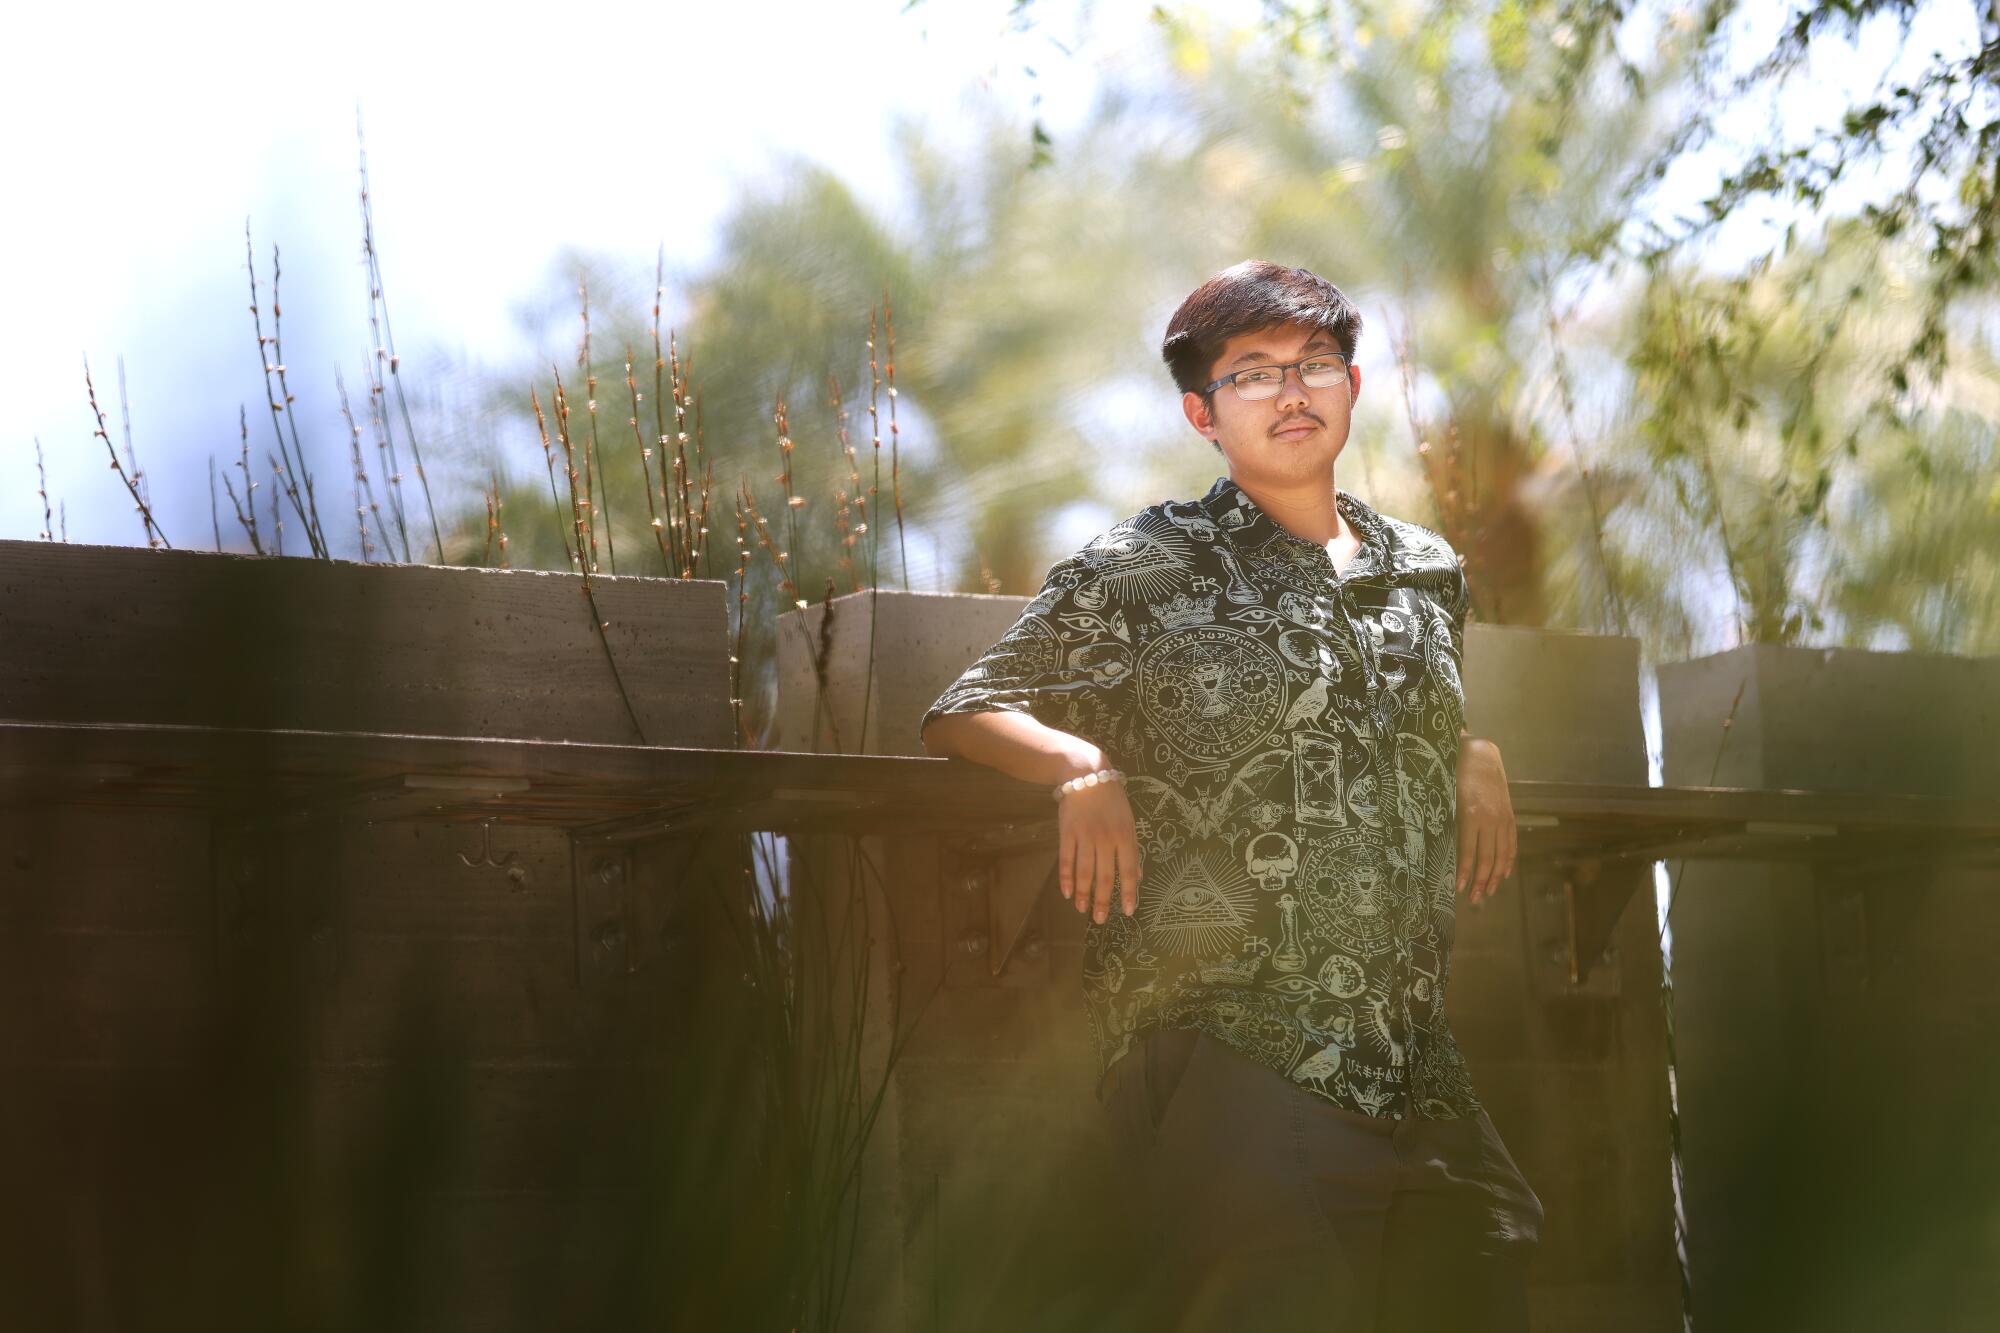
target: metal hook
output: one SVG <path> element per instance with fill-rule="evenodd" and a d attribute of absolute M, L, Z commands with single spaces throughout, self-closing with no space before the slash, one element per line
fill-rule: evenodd
<path fill-rule="evenodd" d="M 516 860 L 516 854 L 510 851 L 497 860 L 493 857 L 490 842 L 492 820 L 481 822 L 482 834 L 481 858 L 477 861 L 462 852 L 457 854 L 462 863 L 469 867 L 506 868 Z"/>

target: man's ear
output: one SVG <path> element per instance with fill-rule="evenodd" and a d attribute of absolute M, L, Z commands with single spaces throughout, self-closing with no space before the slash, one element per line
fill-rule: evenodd
<path fill-rule="evenodd" d="M 1183 394 L 1183 408 L 1186 418 L 1195 430 L 1207 438 L 1213 439 L 1216 428 L 1201 394 L 1192 391 Z"/>
<path fill-rule="evenodd" d="M 1361 370 L 1358 364 L 1349 366 L 1350 394 L 1350 402 L 1358 401 L 1362 378 Z"/>

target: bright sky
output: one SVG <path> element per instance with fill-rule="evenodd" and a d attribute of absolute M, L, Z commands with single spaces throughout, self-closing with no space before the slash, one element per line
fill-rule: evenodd
<path fill-rule="evenodd" d="M 210 545 L 206 455 L 235 456 L 238 400 L 252 402 L 252 460 L 262 457 L 261 385 L 249 315 L 242 226 L 249 216 L 265 272 L 274 240 L 284 251 L 288 359 L 298 400 L 331 400 L 336 359 L 352 383 L 368 341 L 357 195 L 355 108 L 365 115 L 376 229 L 399 350 L 407 358 L 434 341 L 475 358 L 501 359 L 522 346 L 511 306 L 542 286 L 561 247 L 649 256 L 664 242 L 670 272 L 699 267 L 738 185 L 769 169 L 782 149 L 822 161 L 884 200 L 896 197 L 885 130 L 890 112 L 947 109 L 982 79 L 1057 126 L 1082 113 L 1090 89 L 1050 37 L 1073 38 L 1077 26 L 1055 5 L 1043 31 L 1009 32 L 1006 0 L 933 0 L 904 15 L 899 0 L 718 6 L 629 2 L 593 5 L 588 27 L 547 5 L 462 6 L 410 0 L 390 5 L 35 6 L 10 20 L 10 66 L 0 84 L 0 169 L 11 198 L 10 318 L 0 330 L 8 425 L 0 441 L 0 537 L 33 537 L 42 527 L 31 440 L 42 439 L 52 495 L 67 500 L 71 540 L 137 543 L 142 529 L 92 430 L 81 368 L 86 353 L 116 438 L 116 358 L 125 356 L 137 453 L 176 545 Z"/>
<path fill-rule="evenodd" d="M 502 361 L 523 348 L 514 306 L 544 288 L 562 247 L 646 257 L 664 242 L 670 273 L 699 268 L 736 190 L 790 151 L 819 160 L 893 208 L 898 194 L 884 131 L 893 110 L 916 111 L 946 130 L 963 93 L 982 82 L 1059 134 L 1088 108 L 1094 68 L 1151 41 L 1144 3 L 1038 0 L 1031 31 L 1010 31 L 1007 0 L 928 0 L 906 15 L 899 0 L 704 6 L 615 1 L 594 6 L 588 28 L 545 5 L 402 2 L 306 6 L 257 4 L 34 6 L 10 20 L 9 67 L 0 82 L 0 174 L 11 196 L 10 319 L 0 321 L 0 377 L 9 419 L 0 439 L 0 537 L 34 537 L 42 527 L 31 441 L 43 441 L 52 496 L 67 501 L 71 540 L 131 544 L 144 538 L 92 427 L 81 380 L 86 353 L 115 438 L 118 356 L 125 357 L 135 439 L 162 522 L 178 546 L 210 545 L 206 459 L 235 456 L 238 402 L 251 403 L 252 459 L 263 458 L 268 431 L 248 314 L 242 229 L 248 215 L 266 274 L 272 241 L 283 246 L 292 391 L 339 437 L 331 374 L 336 361 L 354 382 L 368 339 L 356 193 L 354 109 L 365 113 L 377 233 L 399 348 L 415 373 L 427 347 L 475 360 Z M 1255 20 L 1256 0 L 1204 5 L 1219 23 Z M 345 472 L 316 452 L 323 485 L 344 485 Z"/>

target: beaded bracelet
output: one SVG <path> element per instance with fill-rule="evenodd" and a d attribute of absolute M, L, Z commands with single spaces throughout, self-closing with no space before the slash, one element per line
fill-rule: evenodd
<path fill-rule="evenodd" d="M 1123 781 L 1125 776 L 1120 770 L 1107 767 L 1086 775 L 1068 780 L 1054 788 L 1053 799 L 1059 802 L 1068 794 L 1109 781 Z"/>

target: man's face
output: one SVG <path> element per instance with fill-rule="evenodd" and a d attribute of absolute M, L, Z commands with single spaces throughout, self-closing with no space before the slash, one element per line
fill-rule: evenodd
<path fill-rule="evenodd" d="M 1278 394 L 1262 400 L 1243 401 L 1230 384 L 1214 392 L 1212 415 L 1198 392 L 1184 393 L 1183 408 L 1188 420 L 1205 438 L 1217 440 L 1235 478 L 1249 477 L 1272 484 L 1307 483 L 1331 473 L 1333 462 L 1345 444 L 1350 429 L 1352 404 L 1359 391 L 1361 376 L 1358 367 L 1349 366 L 1346 380 L 1321 389 L 1305 387 L 1296 366 L 1286 372 Z M 1208 380 L 1257 365 L 1276 365 L 1295 361 L 1317 351 L 1340 352 L 1339 344 L 1329 333 L 1306 324 L 1283 324 L 1241 334 L 1227 341 L 1210 370 Z"/>

